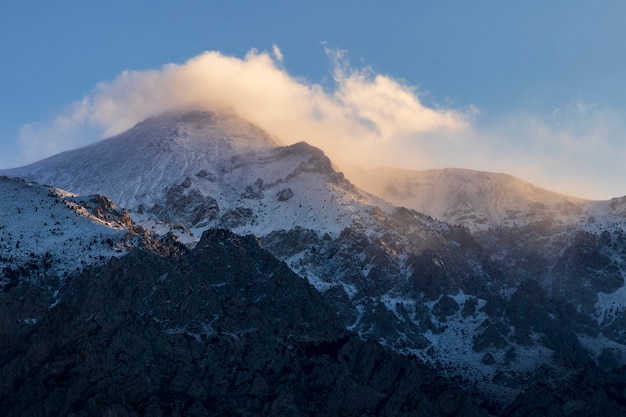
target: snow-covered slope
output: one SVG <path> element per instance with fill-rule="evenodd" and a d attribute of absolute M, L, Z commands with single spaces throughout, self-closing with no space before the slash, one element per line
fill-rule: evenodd
<path fill-rule="evenodd" d="M 88 265 L 125 253 L 127 248 L 125 240 L 131 220 L 122 211 L 118 210 L 103 196 L 81 197 L 56 188 L 45 186 L 22 179 L 0 176 L 0 264 L 2 268 L 0 278 L 0 287 L 16 285 L 22 280 L 30 280 L 55 285 L 70 273 Z"/>
<path fill-rule="evenodd" d="M 201 112 L 173 112 L 150 118 L 121 134 L 86 147 L 62 153 L 25 167 L 6 171 L 6 175 L 31 177 L 44 184 L 55 184 L 59 187 L 82 194 L 102 193 L 124 208 L 136 208 L 141 204 L 151 205 L 155 190 L 162 190 L 172 185 L 181 183 L 187 178 L 199 174 L 210 180 L 230 170 L 235 162 L 230 159 L 241 153 L 271 148 L 277 144 L 265 132 L 228 112 L 213 113 Z"/>
<path fill-rule="evenodd" d="M 550 191 L 506 174 L 475 171 L 464 169 L 449 169 L 415 171 L 392 168 L 380 168 L 371 170 L 357 169 L 350 171 L 349 178 L 360 187 L 387 200 L 393 204 L 408 207 L 449 223 L 467 226 L 471 230 L 485 230 L 496 227 L 521 227 L 535 222 L 548 220 L 553 223 L 565 226 L 574 226 L 592 230 L 599 226 L 607 226 L 617 221 L 623 223 L 626 216 L 626 202 L 622 199 L 614 199 L 610 201 L 590 201 Z"/>
<path fill-rule="evenodd" d="M 63 153 L 25 167 L 0 172 L 6 175 L 24 177 L 81 194 L 103 194 L 130 211 L 133 219 L 156 231 L 168 229 L 162 223 L 179 223 L 192 231 L 197 238 L 209 227 L 226 226 L 240 233 L 263 235 L 279 229 L 289 229 L 298 226 L 336 235 L 358 218 L 369 215 L 370 201 L 378 205 L 388 206 L 379 200 L 359 192 L 332 168 L 330 160 L 318 149 L 303 143 L 280 147 L 268 134 L 229 111 L 196 111 L 167 113 L 147 120 L 119 135 L 87 147 Z"/>

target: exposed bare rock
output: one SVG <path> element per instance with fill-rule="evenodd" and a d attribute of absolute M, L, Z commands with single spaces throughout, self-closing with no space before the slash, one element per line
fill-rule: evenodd
<path fill-rule="evenodd" d="M 291 188 L 286 188 L 279 191 L 279 193 L 277 195 L 278 200 L 281 201 L 286 201 L 292 198 L 294 194 Z"/>
<path fill-rule="evenodd" d="M 220 210 L 217 201 L 210 196 L 205 196 L 196 189 L 190 189 L 181 184 L 168 189 L 163 206 L 155 205 L 151 211 L 161 219 L 168 222 L 173 222 L 177 221 L 182 222 L 188 227 L 195 226 L 202 222 L 206 222 L 216 219 Z"/>

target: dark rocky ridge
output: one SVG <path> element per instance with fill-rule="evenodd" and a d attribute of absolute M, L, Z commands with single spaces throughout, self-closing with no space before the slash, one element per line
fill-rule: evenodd
<path fill-rule="evenodd" d="M 467 320 L 480 313 L 486 318 L 475 330 L 470 349 L 481 356 L 483 365 L 497 368 L 492 379 L 482 381 L 466 377 L 464 365 L 454 361 L 434 363 L 435 367 L 466 388 L 477 389 L 476 394 L 493 404 L 492 411 L 499 416 L 516 397 L 531 399 L 536 386 L 549 386 L 551 393 L 545 394 L 555 402 L 552 406 L 566 414 L 567 407 L 589 411 L 598 399 L 586 396 L 585 391 L 608 388 L 611 375 L 619 375 L 622 358 L 619 346 L 607 347 L 598 358 L 592 359 L 590 351 L 583 347 L 578 337 L 594 338 L 606 331 L 583 310 L 576 309 L 578 298 L 549 294 L 541 285 L 531 274 L 512 275 L 508 267 L 490 259 L 489 254 L 466 229 L 450 228 L 442 237 L 423 234 L 409 237 L 415 251 L 405 259 L 412 272 L 406 279 L 397 279 L 402 275 L 390 251 L 402 245 L 393 231 L 397 226 L 389 228 L 383 246 L 380 241 L 356 229 L 345 229 L 337 239 L 318 236 L 314 231 L 302 229 L 275 232 L 262 239 L 267 248 L 279 257 L 286 258 L 299 253 L 304 277 L 309 272 L 330 285 L 322 296 L 338 313 L 340 318 L 367 339 L 380 341 L 406 354 L 414 349 L 422 349 L 436 359 L 424 334 L 444 332 L 452 320 Z M 531 371 L 519 371 L 526 359 L 518 353 L 520 349 L 545 350 L 546 364 Z M 414 304 L 396 306 L 396 314 L 383 304 L 383 296 L 393 291 L 403 295 L 405 300 L 415 300 Z M 579 270 L 590 270 L 598 258 L 592 250 L 589 257 L 563 256 Z M 606 385 L 596 384 L 596 388 L 580 387 L 577 381 L 590 374 L 599 375 Z M 624 393 L 617 388 L 617 395 L 607 397 L 612 406 L 622 410 Z M 340 282 L 355 286 L 359 291 L 350 298 L 346 294 Z M 454 298 L 460 291 L 469 296 L 461 306 Z M 587 238 L 571 242 L 572 252 L 586 250 L 577 248 L 580 241 L 589 243 Z M 580 395 L 581 407 L 569 404 Z M 617 339 L 619 324 L 615 324 L 613 337 Z M 361 274 L 366 265 L 370 268 L 367 275 Z M 573 291 L 577 286 L 571 283 L 566 287 Z"/>
<path fill-rule="evenodd" d="M 253 237 L 240 237 L 222 230 L 207 231 L 196 248 L 187 254 L 183 247 L 169 244 L 151 245 L 72 277 L 62 290 L 61 301 L 49 309 L 50 294 L 26 283 L 1 295 L 0 334 L 0 414 L 4 416 L 43 416 L 290 415 L 485 415 L 469 397 L 417 361 L 395 354 L 375 343 L 363 341 L 348 333 L 312 287 L 263 249 Z M 32 321 L 19 320 L 27 315 Z"/>

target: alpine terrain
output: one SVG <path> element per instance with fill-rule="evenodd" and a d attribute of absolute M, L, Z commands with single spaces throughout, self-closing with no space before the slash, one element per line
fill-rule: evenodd
<path fill-rule="evenodd" d="M 557 416 L 626 415 L 626 287 L 626 198 L 607 201 L 588 201 L 547 191 L 506 175 L 452 169 L 420 172 L 391 170 L 351 172 L 360 189 L 339 172 L 323 151 L 303 142 L 286 146 L 229 110 L 171 112 L 150 118 L 114 137 L 16 169 L 1 171 L 0 276 L 0 335 L 4 348 L 0 355 L 0 410 L 3 415 L 450 415 Z"/>

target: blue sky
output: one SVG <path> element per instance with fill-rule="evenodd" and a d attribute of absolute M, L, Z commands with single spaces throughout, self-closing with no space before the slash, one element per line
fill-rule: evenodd
<path fill-rule="evenodd" d="M 286 121 L 274 115 L 251 116 L 272 134 L 305 136 L 283 140 L 305 139 L 319 146 L 341 164 L 398 165 L 416 170 L 452 166 L 509 173 L 551 189 L 589 198 L 607 198 L 626 194 L 626 106 L 623 99 L 626 95 L 626 3 L 615 1 L 498 2 L 494 1 L 397 1 L 387 5 L 374 1 L 312 2 L 112 1 L 99 3 L 61 0 L 53 2 L 36 1 L 4 2 L 0 7 L 0 168 L 23 164 L 56 152 L 91 142 L 137 121 L 119 114 L 103 116 L 97 103 L 138 106 L 126 96 L 147 93 L 146 79 L 179 89 L 179 79 L 193 69 L 229 68 L 231 56 L 248 76 L 261 82 L 262 73 L 277 79 L 285 95 L 271 103 L 285 114 L 294 106 L 285 98 L 303 89 L 322 103 L 328 125 L 310 124 L 294 115 Z M 249 106 L 250 96 L 240 90 L 241 100 L 228 103 L 236 107 L 244 101 L 248 115 L 256 109 Z M 178 64 L 175 83 L 163 65 Z M 356 160 L 344 158 L 350 148 L 361 149 Z M 310 130 L 282 128 L 296 121 Z M 197 58 L 207 51 L 218 51 L 220 56 Z M 426 125 L 410 122 L 412 117 L 431 120 Z M 356 115 L 365 125 L 342 120 Z M 138 117 L 145 113 L 132 108 L 125 113 Z M 122 79 L 123 71 L 131 71 L 132 80 Z M 272 90 L 259 90 L 265 98 Z"/>

